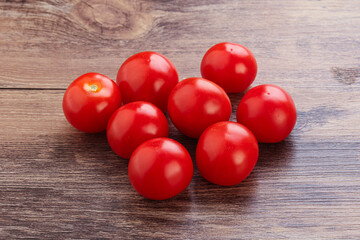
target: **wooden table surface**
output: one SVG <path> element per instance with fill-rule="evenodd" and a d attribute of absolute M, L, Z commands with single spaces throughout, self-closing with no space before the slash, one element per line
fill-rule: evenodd
<path fill-rule="evenodd" d="M 48 0 L 1 0 L 0 6 L 0 239 L 117 239 L 121 238 L 220 239 L 360 239 L 360 0 L 301 1 L 175 0 L 108 0 L 70 1 Z M 261 144 L 259 161 L 251 175 L 239 185 L 232 187 L 222 187 L 211 184 L 202 178 L 196 169 L 190 187 L 174 198 L 166 201 L 152 201 L 143 198 L 132 189 L 127 176 L 127 161 L 116 156 L 108 146 L 105 134 L 87 134 L 77 131 L 68 124 L 62 112 L 62 96 L 71 81 L 86 72 L 99 72 L 115 79 L 118 68 L 126 58 L 137 52 L 150 50 L 165 54 L 177 67 L 180 79 L 200 75 L 199 67 L 202 56 L 211 45 L 224 41 L 237 42 L 250 48 L 257 58 L 259 71 L 253 86 L 268 83 L 280 85 L 292 95 L 298 110 L 298 122 L 290 137 L 278 144 Z M 171 125 L 170 136 L 184 144 L 194 158 L 196 141 L 183 136 Z M 234 121 L 237 104 L 242 95 L 231 94 Z"/>

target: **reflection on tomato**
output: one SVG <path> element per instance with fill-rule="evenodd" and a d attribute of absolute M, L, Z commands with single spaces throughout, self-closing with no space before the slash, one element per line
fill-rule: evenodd
<path fill-rule="evenodd" d="M 105 130 L 109 119 L 114 111 L 121 106 L 121 93 L 116 83 L 109 78 L 99 73 L 86 73 L 72 82 L 65 92 L 63 99 L 63 110 L 66 117 L 70 124 L 81 131 L 92 133 L 100 132 Z"/>
<path fill-rule="evenodd" d="M 129 162 L 128 171 L 130 182 L 137 192 L 147 198 L 155 200 L 163 200 L 173 197 L 181 192 L 190 184 L 193 174 L 193 164 L 190 156 L 186 149 L 179 143 L 169 138 L 155 138 L 157 139 L 152 139 L 140 145 L 133 153 Z"/>
<path fill-rule="evenodd" d="M 278 86 L 267 84 L 263 85 L 260 85 L 249 90 L 240 102 L 237 111 L 237 121 L 243 124 L 253 132 L 259 142 L 268 143 L 275 143 L 284 140 L 291 132 L 295 125 L 297 117 L 296 108 L 292 98 L 286 91 Z"/>
<path fill-rule="evenodd" d="M 120 68 L 117 75 L 117 82 L 120 88 L 122 94 L 123 100 L 125 104 L 131 102 L 140 100 L 150 102 L 159 107 L 162 111 L 166 111 L 168 97 L 171 91 L 178 82 L 178 75 L 174 65 L 164 56 L 155 52 L 141 52 L 132 56 L 125 61 Z"/>
<path fill-rule="evenodd" d="M 107 129 L 107 137 L 110 145 L 114 152 L 122 158 L 129 159 L 134 149 L 142 143 L 152 138 L 163 137 L 167 137 L 169 132 L 167 120 L 162 111 L 152 104 L 147 102 L 137 101 L 124 105 L 115 112 L 110 119 Z"/>
<path fill-rule="evenodd" d="M 168 104 L 168 112 L 171 120 L 178 129 L 184 134 L 193 138 L 198 138 L 205 129 L 212 124 L 221 121 L 229 120 L 231 113 L 231 104 L 229 98 L 224 90 L 216 84 L 203 78 L 188 78 L 178 83 L 170 94 Z"/>
<path fill-rule="evenodd" d="M 196 164 L 202 176 L 209 181 L 216 184 L 226 186 L 231 186 L 239 183 L 245 179 L 250 173 L 256 164 L 259 153 L 258 144 L 253 134 L 244 126 L 238 123 L 225 121 L 223 122 L 215 123 L 205 130 L 199 139 L 196 151 Z"/>

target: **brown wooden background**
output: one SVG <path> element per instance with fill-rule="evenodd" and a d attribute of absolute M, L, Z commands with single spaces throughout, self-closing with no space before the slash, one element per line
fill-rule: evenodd
<path fill-rule="evenodd" d="M 360 0 L 299 1 L 284 0 L 280 1 L 196 0 L 173 1 L 159 0 L 92 0 L 88 1 L 32 0 L 0 0 L 0 239 L 32 238 L 39 239 L 114 239 L 122 238 L 235 239 L 360 239 Z M 61 105 L 63 93 L 70 82 L 81 74 L 92 71 L 99 72 L 115 79 L 118 68 L 127 57 L 137 52 L 147 50 L 157 51 L 169 57 L 177 67 L 181 79 L 200 75 L 199 67 L 202 56 L 210 46 L 223 41 L 237 42 L 250 48 L 258 59 L 259 72 L 253 86 L 265 83 L 279 84 L 293 96 L 298 110 L 298 122 L 290 137 L 278 144 L 261 144 L 259 161 L 252 174 L 242 183 L 234 187 L 219 187 L 204 180 L 196 170 L 191 185 L 182 193 L 169 201 L 157 202 L 144 199 L 131 188 L 127 175 L 127 162 L 114 154 L 107 143 L 105 134 L 93 135 L 79 132 L 71 127 L 64 118 Z M 181 135 L 172 127 L 171 136 L 185 145 L 193 156 L 196 142 Z M 233 113 L 241 96 L 232 94 Z"/>

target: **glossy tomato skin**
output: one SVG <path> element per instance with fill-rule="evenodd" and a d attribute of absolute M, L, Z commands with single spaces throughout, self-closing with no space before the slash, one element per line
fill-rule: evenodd
<path fill-rule="evenodd" d="M 225 121 L 226 122 L 219 122 L 212 125 L 204 131 L 199 140 L 196 151 L 196 164 L 202 176 L 209 181 L 216 184 L 224 186 L 230 186 L 238 184 L 246 178 L 251 172 L 258 160 L 259 152 L 258 144 L 253 134 L 244 126 L 238 123 Z"/>
<path fill-rule="evenodd" d="M 155 138 L 147 141 L 140 145 L 133 153 L 129 162 L 128 171 L 130 181 L 135 190 L 143 196 L 150 199 L 157 200 L 163 200 L 171 198 L 180 193 L 190 184 L 193 174 L 193 164 L 190 156 L 187 150 L 179 143 L 174 140 L 167 138 Z"/>
<path fill-rule="evenodd" d="M 264 85 L 260 85 L 249 90 L 244 96 L 240 102 L 237 111 L 237 121 L 243 124 L 253 132 L 259 142 L 268 143 L 274 143 L 282 141 L 290 134 L 296 123 L 297 116 L 296 109 L 294 102 L 290 95 L 285 90 L 280 87 L 275 85 L 266 84 Z"/>
<path fill-rule="evenodd" d="M 141 52 L 132 56 L 125 61 L 120 68 L 117 75 L 117 82 L 120 88 L 123 98 L 123 102 L 127 103 L 135 101 L 147 101 L 152 103 L 158 107 L 163 111 L 166 111 L 168 97 L 171 91 L 178 82 L 178 76 L 176 68 L 170 60 L 161 54 L 154 52 Z"/>
<path fill-rule="evenodd" d="M 118 109 L 110 118 L 107 129 L 107 138 L 110 145 L 114 152 L 122 158 L 129 159 L 134 149 L 142 143 L 150 139 L 160 137 L 167 137 L 169 132 L 168 123 L 166 118 L 162 111 L 154 105 L 150 103 L 142 101 L 138 101 L 136 102 L 128 103 Z"/>
<path fill-rule="evenodd" d="M 116 83 L 109 78 L 99 73 L 86 73 L 72 82 L 65 92 L 63 99 L 63 111 L 70 124 L 79 130 L 90 133 L 94 133 L 103 131 L 106 129 L 108 121 L 114 111 L 121 106 L 121 94 L 119 88 Z"/>
<path fill-rule="evenodd" d="M 184 134 L 193 138 L 198 138 L 207 127 L 216 122 L 229 120 L 231 113 L 231 103 L 225 91 L 218 85 L 212 82 L 202 78 L 188 78 L 178 83 L 169 96 L 168 111 L 170 118 L 174 125 Z"/>
<path fill-rule="evenodd" d="M 201 63 L 201 71 L 202 77 L 212 81 L 223 87 L 226 92 L 231 93 L 238 93 L 243 91 L 249 87 L 256 77 L 257 71 L 257 64 L 254 55 L 245 47 L 239 44 L 226 42 L 223 42 L 215 45 L 208 50 L 204 56 Z"/>

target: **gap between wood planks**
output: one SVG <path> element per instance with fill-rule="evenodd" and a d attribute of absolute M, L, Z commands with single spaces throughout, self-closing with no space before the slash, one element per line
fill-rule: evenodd
<path fill-rule="evenodd" d="M 17 91 L 26 90 L 38 91 L 47 90 L 64 90 L 65 92 L 66 88 L 0 88 L 0 90 L 13 90 Z"/>

